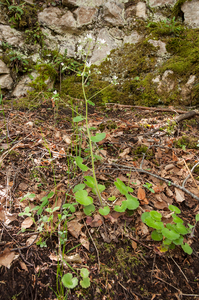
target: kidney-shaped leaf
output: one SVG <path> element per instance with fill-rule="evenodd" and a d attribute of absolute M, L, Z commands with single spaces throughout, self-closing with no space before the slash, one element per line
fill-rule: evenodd
<path fill-rule="evenodd" d="M 91 140 L 94 142 L 99 142 L 103 140 L 106 136 L 106 133 L 97 133 L 96 136 L 91 136 Z"/>
<path fill-rule="evenodd" d="M 79 190 L 81 191 L 77 191 L 75 194 L 76 201 L 81 204 L 85 206 L 89 205 L 93 203 L 93 201 L 92 197 L 90 197 L 88 196 L 88 192 L 85 190 Z"/>

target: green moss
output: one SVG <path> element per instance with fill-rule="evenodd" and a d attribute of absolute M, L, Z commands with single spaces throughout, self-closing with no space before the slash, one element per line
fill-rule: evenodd
<path fill-rule="evenodd" d="M 184 3 L 188 1 L 193 1 L 191 0 L 178 0 L 174 6 L 172 12 L 172 16 L 176 17 L 174 18 L 181 17 L 183 16 L 183 12 L 182 12 L 181 8 Z"/>
<path fill-rule="evenodd" d="M 181 148 L 186 147 L 188 149 L 198 149 L 198 138 L 188 136 L 184 135 L 186 136 L 183 136 L 176 141 L 175 140 L 174 144 L 177 148 Z"/>

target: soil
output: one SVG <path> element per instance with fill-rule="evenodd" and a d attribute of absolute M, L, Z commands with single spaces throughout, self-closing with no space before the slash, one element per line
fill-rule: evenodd
<path fill-rule="evenodd" d="M 22 223 L 27 217 L 17 215 L 28 206 L 35 207 L 45 193 L 57 189 L 62 205 L 66 199 L 65 193 L 71 194 L 71 188 L 83 181 L 82 173 L 79 169 L 72 167 L 72 158 L 81 148 L 85 163 L 90 166 L 91 162 L 86 156 L 86 138 L 83 134 L 81 144 L 77 138 L 79 127 L 72 123 L 72 110 L 60 108 L 56 112 L 51 103 L 46 103 L 35 110 L 19 110 L 11 109 L 9 104 L 5 104 L 1 111 L 0 123 L 1 127 L 0 214 L 0 299 L 5 300 L 90 299 L 99 300 L 135 299 L 168 300 L 175 299 L 199 299 L 199 224 L 195 226 L 194 236 L 187 235 L 185 240 L 194 251 L 190 256 L 179 247 L 166 252 L 161 251 L 161 242 L 156 242 L 151 239 L 151 230 L 141 222 L 141 215 L 144 211 L 157 210 L 165 216 L 168 212 L 168 204 L 172 204 L 180 208 L 181 212 L 180 216 L 186 224 L 195 224 L 195 215 L 199 212 L 198 193 L 199 181 L 197 166 L 184 187 L 192 193 L 177 194 L 176 187 L 146 173 L 142 173 L 137 170 L 142 169 L 181 186 L 189 174 L 187 170 L 192 168 L 199 160 L 199 149 L 197 145 L 199 124 L 199 116 L 195 115 L 190 120 L 186 119 L 177 124 L 171 122 L 176 115 L 175 111 L 158 112 L 154 110 L 145 110 L 112 105 L 105 108 L 93 108 L 89 113 L 89 123 L 106 134 L 106 139 L 96 146 L 102 150 L 104 159 L 96 162 L 96 175 L 99 183 L 106 185 L 107 192 L 101 193 L 106 200 L 113 189 L 116 178 L 121 178 L 127 186 L 128 180 L 138 183 L 133 186 L 134 196 L 138 197 L 139 188 L 144 189 L 146 195 L 140 200 L 140 207 L 133 212 L 119 213 L 111 209 L 110 215 L 102 217 L 96 212 L 90 217 L 84 214 L 80 205 L 67 221 L 76 220 L 81 226 L 77 234 L 68 226 L 67 237 L 62 248 L 67 256 L 79 255 L 81 259 L 79 263 L 75 261 L 62 265 L 52 258 L 57 256 L 59 240 L 56 226 L 57 214 L 55 214 L 53 224 L 44 226 L 42 231 L 38 232 L 39 218 L 35 213 L 35 223 L 21 231 Z M 71 272 L 75 276 L 83 266 L 89 270 L 90 287 L 84 289 L 79 285 L 72 290 L 63 288 L 61 297 L 60 283 L 62 275 Z M 36 199 L 29 201 L 19 201 L 28 192 L 36 194 Z M 152 184 L 155 194 L 142 186 L 147 182 Z M 186 146 L 180 142 L 183 136 L 190 137 Z M 9 263 L 5 262 L 8 258 L 5 254 L 6 250 L 10 255 L 15 254 Z M 27 244 L 27 239 L 36 234 L 36 238 L 31 244 Z M 49 206 L 54 205 L 53 199 L 49 198 Z M 73 142 L 68 144 L 65 135 Z M 94 199 L 95 206 L 98 207 L 97 199 Z"/>

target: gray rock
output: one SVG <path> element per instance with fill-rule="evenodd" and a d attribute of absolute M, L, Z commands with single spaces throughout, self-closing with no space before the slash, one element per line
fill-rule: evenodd
<path fill-rule="evenodd" d="M 114 25 L 114 26 L 118 25 L 119 26 L 124 25 L 124 21 L 122 17 L 122 10 L 119 6 L 112 2 L 107 2 L 103 7 L 104 12 L 103 13 L 103 18 L 106 22 Z"/>
<path fill-rule="evenodd" d="M 0 85 L 1 89 L 5 89 L 9 90 L 11 89 L 13 85 L 13 81 L 10 75 L 8 74 L 4 75 L 0 75 Z"/>
<path fill-rule="evenodd" d="M 1 60 L 0 61 L 0 74 L 9 74 L 10 72 L 9 68 L 7 67 L 5 63 Z"/>
<path fill-rule="evenodd" d="M 149 4 L 151 7 L 155 7 L 167 5 L 173 5 L 178 1 L 174 0 L 149 0 Z"/>
<path fill-rule="evenodd" d="M 193 0 L 190 2 L 191 1 L 186 2 L 182 5 L 181 9 L 184 13 L 185 23 L 190 25 L 194 28 L 195 28 L 199 27 L 199 0 Z"/>
<path fill-rule="evenodd" d="M 74 11 L 75 17 L 76 15 L 78 27 L 82 27 L 80 26 L 91 24 L 94 20 L 98 10 L 95 8 L 89 8 L 83 7 L 79 7 Z"/>

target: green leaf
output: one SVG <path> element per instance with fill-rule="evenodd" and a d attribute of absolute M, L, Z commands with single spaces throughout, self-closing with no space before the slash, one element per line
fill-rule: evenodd
<path fill-rule="evenodd" d="M 183 240 L 184 240 L 183 236 L 180 236 L 178 239 L 174 240 L 173 241 L 174 244 L 177 245 L 182 245 L 183 244 Z"/>
<path fill-rule="evenodd" d="M 48 199 L 45 199 L 40 206 L 40 207 L 44 207 L 44 206 L 48 205 L 49 202 Z M 47 197 L 46 196 L 46 198 L 47 198 Z"/>
<path fill-rule="evenodd" d="M 91 205 L 85 206 L 83 210 L 86 215 L 89 216 L 95 211 L 95 206 L 93 204 L 89 204 Z"/>
<path fill-rule="evenodd" d="M 172 215 L 173 219 L 173 220 L 175 223 L 179 223 L 183 224 L 184 222 L 182 219 L 177 216 L 176 215 L 177 214 Z"/>
<path fill-rule="evenodd" d="M 88 196 L 88 192 L 85 190 L 79 190 L 81 191 L 77 191 L 75 194 L 76 201 L 81 204 L 85 206 L 89 205 L 93 203 L 93 201 L 92 197 L 90 197 Z"/>
<path fill-rule="evenodd" d="M 172 241 L 171 240 L 166 238 L 163 242 L 163 244 L 168 246 L 168 245 L 172 244 Z"/>
<path fill-rule="evenodd" d="M 88 269 L 84 268 L 82 268 L 80 272 L 80 275 L 84 278 L 88 277 L 89 275 L 89 273 Z"/>
<path fill-rule="evenodd" d="M 98 184 L 97 185 L 100 193 L 104 191 L 106 188 L 104 185 Z M 96 196 L 97 194 L 97 190 L 95 186 L 92 190 L 92 191 Z"/>
<path fill-rule="evenodd" d="M 128 192 L 128 190 L 125 184 L 118 178 L 116 180 L 118 181 L 114 182 L 114 183 L 116 187 L 120 192 L 121 194 L 126 195 Z"/>
<path fill-rule="evenodd" d="M 102 132 L 104 133 L 97 133 L 96 136 L 91 136 L 91 140 L 94 142 L 100 142 L 101 141 L 106 137 L 106 133 Z"/>
<path fill-rule="evenodd" d="M 134 192 L 134 191 L 131 187 L 127 187 L 128 192 Z"/>
<path fill-rule="evenodd" d="M 68 288 L 72 289 L 76 287 L 78 283 L 78 279 L 76 277 L 72 278 L 72 274 L 70 273 L 65 274 L 62 278 L 62 282 L 65 287 Z"/>
<path fill-rule="evenodd" d="M 86 288 L 90 287 L 90 280 L 87 276 L 86 278 L 82 278 L 84 279 L 80 281 L 80 286 L 81 284 L 82 288 Z"/>
<path fill-rule="evenodd" d="M 139 202 L 137 198 L 132 196 L 132 195 L 127 194 L 126 196 L 127 200 L 126 202 L 127 204 L 127 208 L 130 210 L 134 210 L 138 208 L 139 206 Z"/>
<path fill-rule="evenodd" d="M 196 218 L 196 222 L 198 222 L 199 220 L 199 214 L 197 214 L 195 218 Z"/>
<path fill-rule="evenodd" d="M 176 227 L 176 231 L 181 234 L 184 235 L 188 233 L 188 231 L 186 227 L 182 224 L 181 223 L 177 223 Z"/>
<path fill-rule="evenodd" d="M 181 246 L 185 253 L 189 254 L 190 255 L 191 255 L 193 251 L 191 247 L 186 243 L 182 245 Z"/>
<path fill-rule="evenodd" d="M 154 230 L 151 235 L 151 238 L 156 241 L 161 241 L 163 239 L 163 235 L 155 230 Z"/>
<path fill-rule="evenodd" d="M 145 221 L 145 222 L 148 226 L 158 230 L 161 230 L 164 226 L 162 222 L 158 222 L 154 220 L 153 220 L 151 216 L 150 216 L 146 218 Z"/>
<path fill-rule="evenodd" d="M 157 221 L 160 221 L 162 217 L 162 216 L 159 212 L 155 211 L 151 211 L 150 214 L 153 219 Z"/>
<path fill-rule="evenodd" d="M 89 169 L 86 165 L 82 164 L 83 160 L 81 157 L 75 157 L 76 164 L 77 164 L 79 168 L 83 171 L 87 171 Z"/>
<path fill-rule="evenodd" d="M 178 207 L 171 205 L 168 206 L 169 210 L 170 210 L 176 213 L 176 214 L 180 214 L 181 212 L 181 211 Z"/>
<path fill-rule="evenodd" d="M 173 241 L 174 240 L 178 239 L 180 236 L 178 233 L 173 230 L 170 230 L 166 228 L 163 228 L 162 231 L 163 236 Z"/>
<path fill-rule="evenodd" d="M 89 187 L 94 188 L 95 186 L 95 181 L 93 177 L 91 176 L 84 176 L 84 178 L 88 181 L 83 182 Z"/>
<path fill-rule="evenodd" d="M 73 122 L 79 122 L 85 119 L 83 116 L 78 116 L 73 118 Z"/>
<path fill-rule="evenodd" d="M 97 160 L 101 161 L 102 159 L 102 157 L 98 155 L 94 154 L 94 158 Z"/>
<path fill-rule="evenodd" d="M 49 197 L 45 196 L 39 201 L 43 202 L 48 200 L 48 198 Z"/>
<path fill-rule="evenodd" d="M 125 211 L 127 208 L 127 201 L 122 201 L 122 202 L 121 206 L 117 205 L 115 205 L 114 210 L 118 212 L 125 212 Z"/>
<path fill-rule="evenodd" d="M 113 201 L 117 198 L 114 196 L 112 196 L 108 198 L 109 201 Z"/>
<path fill-rule="evenodd" d="M 104 216 L 109 214 L 110 210 L 109 206 L 105 206 L 104 208 L 100 208 L 99 211 L 100 214 Z"/>
<path fill-rule="evenodd" d="M 40 215 L 42 213 L 43 209 L 44 208 L 40 207 L 37 212 L 37 215 Z"/>
<path fill-rule="evenodd" d="M 73 190 L 74 193 L 80 190 L 83 190 L 85 188 L 85 184 L 79 184 L 75 186 Z"/>
<path fill-rule="evenodd" d="M 53 198 L 54 193 L 52 190 L 47 196 L 47 197 L 49 200 L 52 196 Z"/>
<path fill-rule="evenodd" d="M 95 106 L 95 102 L 94 104 L 91 100 L 87 100 L 87 101 L 90 105 Z"/>
<path fill-rule="evenodd" d="M 145 222 L 146 218 L 150 217 L 150 212 L 144 212 L 141 217 L 142 222 L 145 223 L 146 223 L 146 220 Z"/>
<path fill-rule="evenodd" d="M 26 199 L 28 198 L 31 199 L 35 197 L 36 195 L 32 193 L 32 194 L 29 193 L 25 195 L 20 201 L 21 202 Z"/>

